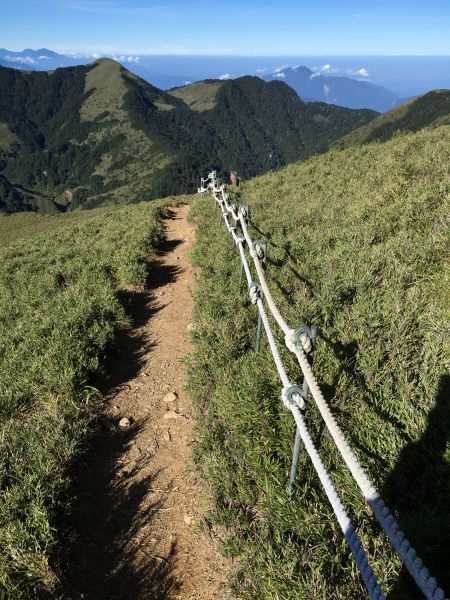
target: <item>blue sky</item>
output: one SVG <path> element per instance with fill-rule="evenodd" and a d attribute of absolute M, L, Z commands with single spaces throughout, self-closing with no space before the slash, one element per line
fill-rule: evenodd
<path fill-rule="evenodd" d="M 0 0 L 0 46 L 13 50 L 44 47 L 65 52 L 149 54 L 317 55 L 450 55 L 450 0 L 308 0 L 287 1 L 283 0 L 156 0 Z"/>

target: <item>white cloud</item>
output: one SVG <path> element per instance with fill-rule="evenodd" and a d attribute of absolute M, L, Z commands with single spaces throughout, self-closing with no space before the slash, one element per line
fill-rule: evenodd
<path fill-rule="evenodd" d="M 42 55 L 40 56 L 38 56 L 38 60 L 51 60 L 51 57 L 50 56 Z"/>
<path fill-rule="evenodd" d="M 34 58 L 29 56 L 21 56 L 15 57 L 7 55 L 3 57 L 3 59 L 8 61 L 23 64 L 35 64 L 35 61 L 36 62 Z"/>
<path fill-rule="evenodd" d="M 370 73 L 369 72 L 366 68 L 362 67 L 356 73 L 356 75 L 367 78 L 370 77 Z"/>
<path fill-rule="evenodd" d="M 326 84 L 323 85 L 324 96 L 327 98 L 331 90 L 330 86 L 329 86 Z"/>
<path fill-rule="evenodd" d="M 332 68 L 330 64 L 325 64 L 319 67 L 314 67 L 311 69 L 315 72 L 310 76 L 310 79 L 313 79 L 321 75 L 330 75 L 330 74 L 338 72 L 338 69 Z"/>
<path fill-rule="evenodd" d="M 226 73 L 219 76 L 219 80 L 229 80 L 231 77 L 232 76 L 228 73 Z"/>
<path fill-rule="evenodd" d="M 139 56 L 128 56 L 124 55 L 116 56 L 115 55 L 111 57 L 116 61 L 126 63 L 137 64 L 141 61 Z M 100 56 L 96 55 L 92 55 L 93 58 L 97 58 Z"/>
<path fill-rule="evenodd" d="M 184 86 L 188 85 L 192 83 L 192 81 L 186 80 L 188 81 L 183 81 L 183 86 Z"/>
<path fill-rule="evenodd" d="M 272 76 L 282 79 L 284 79 L 286 76 L 284 72 L 277 72 Z"/>
<path fill-rule="evenodd" d="M 348 75 L 363 78 L 370 78 L 370 74 L 367 68 L 361 67 L 361 68 L 355 71 L 348 69 L 347 72 Z"/>
<path fill-rule="evenodd" d="M 76 59 L 83 58 L 89 58 L 93 55 L 77 52 L 67 51 L 60 54 L 65 56 Z"/>
<path fill-rule="evenodd" d="M 262 74 L 266 72 L 267 70 L 267 68 L 259 68 L 255 70 L 257 74 Z"/>
<path fill-rule="evenodd" d="M 276 75 L 282 72 L 290 66 L 288 65 L 283 65 L 276 67 L 274 70 L 274 75 Z"/>

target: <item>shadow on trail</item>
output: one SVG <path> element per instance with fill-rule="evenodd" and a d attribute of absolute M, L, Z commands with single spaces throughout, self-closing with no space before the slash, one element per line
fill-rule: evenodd
<path fill-rule="evenodd" d="M 390 507 L 398 516 L 399 525 L 427 567 L 447 594 L 450 594 L 450 511 L 449 507 L 450 489 L 450 459 L 448 446 L 450 439 L 450 375 L 441 377 L 435 404 L 429 414 L 426 429 L 420 439 L 405 446 L 396 465 L 387 478 L 382 494 Z M 418 600 L 424 598 L 404 567 L 393 590 L 389 595 L 389 600 Z"/>
<path fill-rule="evenodd" d="M 148 539 L 151 535 L 153 521 L 159 510 L 165 510 L 166 492 L 158 489 L 154 501 L 149 494 L 158 472 L 149 472 L 149 462 L 158 445 L 157 441 L 144 448 L 138 448 L 136 442 L 139 432 L 149 424 L 147 419 L 134 422 L 125 430 L 118 428 L 119 417 L 105 420 L 98 419 L 93 423 L 88 446 L 81 459 L 73 466 L 70 496 L 73 500 L 71 516 L 60 515 L 61 530 L 70 533 L 65 535 L 61 545 L 66 548 L 65 555 L 54 558 L 61 573 L 62 597 L 71 599 L 102 600 L 133 600 L 137 598 L 168 599 L 181 587 L 172 574 L 177 560 L 177 544 L 175 539 L 169 541 L 165 555 L 153 556 L 149 554 Z M 176 279 L 181 269 L 161 264 L 163 257 L 179 245 L 182 240 L 161 243 L 149 267 L 147 284 L 144 290 L 127 290 L 120 293 L 130 319 L 130 328 L 120 333 L 107 353 L 106 374 L 101 382 L 94 382 L 113 403 L 115 394 L 138 374 L 145 363 L 145 356 L 153 348 L 141 329 L 162 307 L 155 308 L 153 301 L 164 287 Z M 141 534 L 147 542 L 140 547 Z M 139 472 L 140 478 L 132 477 Z"/>
<path fill-rule="evenodd" d="M 166 600 L 178 589 L 179 585 L 172 575 L 176 562 L 176 540 L 172 541 L 170 549 L 165 556 L 152 556 L 139 547 L 139 533 L 145 530 L 147 535 L 151 530 L 152 520 L 158 511 L 165 508 L 165 496 L 157 495 L 156 501 L 143 503 L 143 499 L 147 497 L 157 473 L 153 473 L 129 484 L 128 480 L 144 467 L 150 456 L 150 451 L 143 453 L 137 461 L 120 462 L 120 457 L 133 445 L 133 441 L 140 428 L 145 426 L 145 422 L 138 422 L 125 431 L 118 429 L 106 432 L 100 431 L 94 436 L 84 462 L 78 465 L 77 478 L 72 488 L 76 498 L 71 520 L 74 536 L 68 556 L 69 565 L 64 588 L 64 597 L 73 599 L 84 598 L 88 600 L 130 600 L 142 597 Z"/>

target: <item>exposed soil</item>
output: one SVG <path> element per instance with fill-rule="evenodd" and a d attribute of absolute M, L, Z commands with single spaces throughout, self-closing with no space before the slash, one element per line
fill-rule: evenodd
<path fill-rule="evenodd" d="M 196 278 L 187 256 L 195 237 L 195 227 L 187 221 L 189 207 L 185 205 L 173 210 L 165 224 L 167 239 L 151 271 L 149 290 L 129 292 L 133 323 L 131 331 L 124 335 L 113 359 L 111 389 L 107 395 L 104 418 L 78 476 L 75 489 L 77 495 L 74 523 L 78 538 L 71 559 L 70 589 L 64 597 L 95 599 L 161 599 L 204 600 L 225 598 L 226 561 L 217 553 L 217 532 L 201 523 L 207 509 L 207 495 L 191 464 L 193 410 L 183 391 L 183 358 L 189 351 L 188 329 L 192 320 L 191 289 Z M 163 400 L 170 391 L 178 397 L 172 401 Z M 124 417 L 129 423 L 119 424 Z"/>

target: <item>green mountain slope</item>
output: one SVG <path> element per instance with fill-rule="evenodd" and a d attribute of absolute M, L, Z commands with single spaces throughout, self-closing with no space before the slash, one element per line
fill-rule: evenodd
<path fill-rule="evenodd" d="M 212 109 L 216 104 L 217 91 L 224 85 L 225 81 L 212 79 L 198 82 L 180 87 L 177 87 L 170 90 L 170 94 L 181 99 L 192 109 L 200 112 L 206 110 Z"/>
<path fill-rule="evenodd" d="M 271 169 L 280 167 L 294 161 L 306 158 L 325 149 L 330 140 L 340 137 L 343 131 L 353 129 L 357 124 L 369 121 L 377 114 L 373 111 L 363 110 L 352 110 L 321 103 L 302 102 L 294 90 L 282 82 L 276 81 L 267 83 L 256 77 L 247 76 L 234 80 L 227 81 L 218 89 L 215 99 L 215 105 L 211 110 L 202 112 L 202 117 L 216 130 L 220 143 L 217 149 L 219 163 L 226 167 L 233 165 L 243 177 L 251 177 Z"/>
<path fill-rule="evenodd" d="M 250 233 L 254 239 L 268 240 L 268 282 L 278 306 L 291 327 L 314 322 L 319 331 L 314 370 L 339 425 L 398 520 L 399 525 L 445 591 L 450 594 L 448 498 L 450 494 L 450 413 L 449 298 L 450 126 L 441 127 L 395 136 L 393 140 L 323 154 L 244 183 L 232 200 L 251 206 Z M 228 528 L 227 550 L 240 566 L 233 583 L 237 598 L 260 598 L 353 600 L 368 597 L 307 453 L 302 448 L 295 495 L 291 500 L 286 493 L 294 435 L 294 421 L 281 403 L 279 379 L 265 337 L 259 355 L 254 352 L 257 313 L 239 282 L 239 256 L 211 209 L 212 199 L 208 196 L 197 200 L 195 216 L 199 223 L 195 262 L 201 272 L 196 294 L 195 354 L 190 362 L 190 388 L 199 410 L 196 461 L 211 485 L 216 503 L 212 520 Z M 331 441 L 313 400 L 309 399 L 304 417 L 334 482 L 355 523 L 385 593 L 391 600 L 418 600 L 423 597 L 394 556 Z M 277 340 L 292 383 L 302 382 L 298 365 L 285 347 L 283 335 L 274 323 Z"/>
<path fill-rule="evenodd" d="M 186 103 L 176 90 L 171 94 L 158 89 L 135 76 L 112 60 L 103 59 L 89 65 L 44 72 L 28 72 L 0 67 L 0 173 L 4 179 L 5 191 L 0 198 L 1 210 L 35 209 L 45 207 L 56 211 L 61 208 L 93 207 L 103 203 L 135 201 L 195 189 L 199 170 L 219 166 L 225 172 L 235 168 L 246 178 L 310 155 L 357 126 L 377 115 L 370 111 L 356 111 L 312 103 L 303 103 L 290 88 L 279 82 L 265 83 L 261 79 L 248 77 L 218 86 L 215 100 L 207 85 L 196 87 L 197 105 Z M 199 106 L 212 108 L 199 111 Z M 10 189 L 17 190 L 12 198 Z"/>
<path fill-rule="evenodd" d="M 363 125 L 332 144 L 331 148 L 344 148 L 376 141 L 385 141 L 389 139 L 398 131 L 417 131 L 425 127 L 450 124 L 450 90 L 435 90 L 422 96 L 413 99 L 390 111 L 380 115 L 369 123 Z"/>
<path fill-rule="evenodd" d="M 141 191 L 141 187 L 156 169 L 168 162 L 169 152 L 159 148 L 141 131 L 132 126 L 128 112 L 124 108 L 124 99 L 130 87 L 142 85 L 139 80 L 126 81 L 121 66 L 110 60 L 102 60 L 92 65 L 58 70 L 54 72 L 26 73 L 0 68 L 0 120 L 6 123 L 17 139 L 3 155 L 4 168 L 2 173 L 10 182 L 19 183 L 63 205 L 68 204 L 73 208 L 85 203 L 96 204 L 105 200 L 113 201 L 134 199 Z M 164 92 L 154 92 L 153 97 L 155 104 L 165 108 Z"/>

